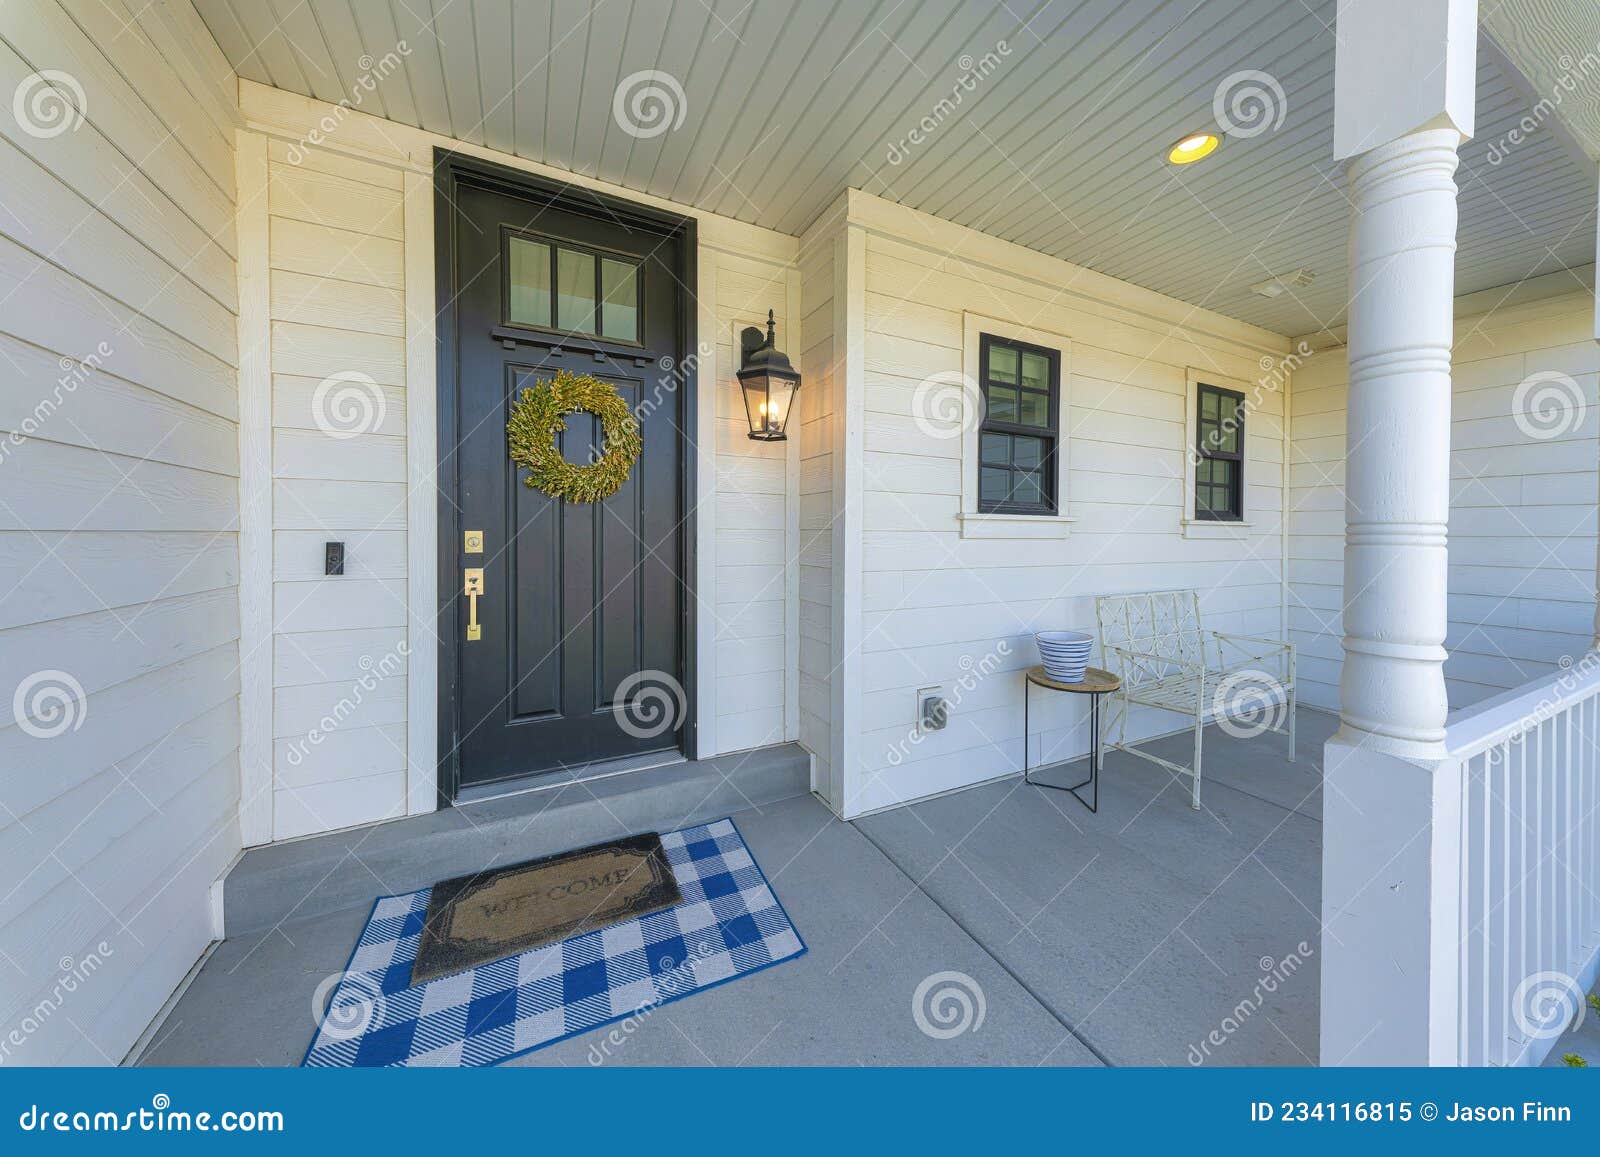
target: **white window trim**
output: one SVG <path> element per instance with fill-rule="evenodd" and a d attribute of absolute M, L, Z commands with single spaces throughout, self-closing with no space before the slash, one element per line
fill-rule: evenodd
<path fill-rule="evenodd" d="M 1196 451 L 1194 439 L 1197 426 L 1198 386 L 1204 384 L 1235 391 L 1250 398 L 1252 385 L 1241 380 L 1194 367 L 1187 367 L 1182 454 L 1184 465 L 1184 497 L 1180 515 L 1183 537 L 1194 539 L 1243 539 L 1252 532 L 1247 485 L 1241 485 L 1241 521 L 1219 521 L 1198 519 L 1193 516 L 1196 502 Z M 1248 439 L 1250 429 L 1249 416 L 1247 412 L 1244 434 Z M 1246 449 L 1242 441 L 1241 452 Z"/>
<path fill-rule="evenodd" d="M 962 496 L 958 518 L 963 538 L 1018 539 L 1057 539 L 1069 536 L 1071 523 L 1068 503 L 1071 358 L 1071 340 L 1067 336 L 975 313 L 963 311 L 962 438 Z M 978 463 L 982 392 L 981 388 L 980 339 L 983 334 L 1059 350 L 1060 357 L 1056 457 L 1056 515 L 978 512 Z"/>

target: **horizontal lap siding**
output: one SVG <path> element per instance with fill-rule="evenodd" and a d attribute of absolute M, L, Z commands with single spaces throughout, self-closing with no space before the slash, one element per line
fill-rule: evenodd
<path fill-rule="evenodd" d="M 804 385 L 799 396 L 797 420 L 801 462 L 798 498 L 800 539 L 798 556 L 792 561 L 799 571 L 799 629 L 797 675 L 799 682 L 800 742 L 813 757 L 813 787 L 829 799 L 838 797 L 832 769 L 832 650 L 833 604 L 831 547 L 834 503 L 833 416 L 837 344 L 834 332 L 835 296 L 835 236 L 830 229 L 803 244 L 801 258 L 803 349 L 799 356 Z"/>
<path fill-rule="evenodd" d="M 1197 367 L 1253 383 L 1263 374 L 1259 351 L 1082 299 L 992 267 L 875 233 L 868 235 L 865 285 L 862 710 L 859 778 L 847 794 L 854 814 L 1018 771 L 1023 760 L 1023 669 L 1037 661 L 1032 632 L 1052 628 L 1095 629 L 1095 595 L 1196 585 L 1209 628 L 1280 637 L 1282 620 L 1283 396 L 1263 389 L 1246 423 L 1249 536 L 1239 540 L 1189 539 L 1182 535 L 1186 367 Z M 923 379 L 962 372 L 963 309 L 1063 335 L 1070 340 L 1067 425 L 1071 466 L 1066 497 L 1074 524 L 1063 540 L 988 540 L 960 535 L 962 440 L 918 427 L 912 400 Z M 1074 696 L 1034 695 L 1032 760 L 1066 759 L 1087 751 L 1086 706 Z M 955 703 L 946 728 L 912 741 L 917 687 L 939 685 Z M 1176 715 L 1136 715 L 1129 734 L 1150 735 L 1183 725 Z"/>
<path fill-rule="evenodd" d="M 707 608 L 715 616 L 716 684 L 699 690 L 714 697 L 717 752 L 737 751 L 784 742 L 788 728 L 785 710 L 787 682 L 795 661 L 788 655 L 787 476 L 788 442 L 769 443 L 752 440 L 736 373 L 741 359 L 733 334 L 737 327 L 759 324 L 764 329 L 768 309 L 775 311 L 777 347 L 797 356 L 788 335 L 797 328 L 788 316 L 788 290 L 795 267 L 719 251 L 715 252 L 715 365 L 727 368 L 708 386 L 715 406 L 716 445 L 715 544 L 715 595 Z"/>
<path fill-rule="evenodd" d="M 1453 711 L 1549 672 L 1589 649 L 1595 606 L 1597 392 L 1600 358 L 1592 337 L 1592 298 L 1574 295 L 1504 310 L 1493 317 L 1458 323 L 1453 366 L 1447 689 Z M 1290 626 L 1301 651 L 1306 699 L 1336 709 L 1342 665 L 1343 538 L 1347 378 L 1345 349 L 1339 348 L 1313 356 L 1295 376 L 1291 478 Z M 1533 437 L 1534 423 L 1517 421 L 1515 401 L 1518 385 L 1541 371 L 1566 375 L 1576 387 L 1585 412 L 1575 425 L 1576 408 L 1558 410 L 1548 438 Z"/>
<path fill-rule="evenodd" d="M 0 317 L 0 531 L 0 691 L 8 704 L 22 685 L 66 687 L 72 724 L 47 739 L 51 716 L 0 715 L 0 953 L 8 980 L 0 984 L 0 1049 L 5 1064 L 118 1063 L 212 938 L 208 890 L 238 850 L 238 414 L 231 72 L 187 3 L 134 4 L 123 0 L 38 0 L 0 7 L 0 89 L 37 92 L 38 72 L 57 69 L 82 88 L 84 117 L 58 132 L 33 132 L 10 115 L 0 125 L 7 212 L 0 216 L 0 268 L 8 287 Z"/>
<path fill-rule="evenodd" d="M 284 839 L 404 814 L 406 796 L 406 408 L 402 174 L 395 169 L 271 141 L 268 148 L 268 179 L 272 397 L 273 541 L 273 838 Z M 345 575 L 324 576 L 324 543 L 345 542 Z M 350 409 L 341 413 L 333 399 L 348 388 Z"/>

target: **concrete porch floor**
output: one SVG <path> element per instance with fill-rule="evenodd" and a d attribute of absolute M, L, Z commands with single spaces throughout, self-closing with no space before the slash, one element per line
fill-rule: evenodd
<path fill-rule="evenodd" d="M 1154 765 L 1114 751 L 1106 759 L 1097 815 L 1067 795 L 1010 779 L 845 824 L 808 796 L 735 813 L 737 823 L 811 951 L 797 960 L 655 1010 L 602 1054 L 595 1047 L 615 1026 L 604 1027 L 520 1058 L 513 1064 L 776 1065 L 801 1064 L 1304 1065 L 1318 1060 L 1321 747 L 1337 724 L 1332 715 L 1301 709 L 1298 763 L 1285 762 L 1285 737 L 1269 734 L 1240 741 L 1213 727 L 1206 732 L 1203 810 L 1190 810 L 1187 790 Z M 210 956 L 138 1061 L 146 1065 L 292 1065 L 298 1063 L 313 1033 L 312 998 L 322 980 L 341 970 L 368 914 L 365 904 L 228 939 Z M 947 1040 L 928 1036 L 913 1017 L 913 994 L 925 977 L 950 970 L 975 980 L 986 1003 L 982 1025 Z M 1151 745 L 1163 754 L 1185 759 L 1187 741 L 1177 736 Z"/>

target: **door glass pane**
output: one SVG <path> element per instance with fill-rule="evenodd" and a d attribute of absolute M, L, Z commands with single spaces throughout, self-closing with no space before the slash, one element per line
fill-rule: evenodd
<path fill-rule="evenodd" d="M 601 335 L 611 338 L 629 341 L 638 341 L 638 310 L 637 265 L 602 257 L 600 269 L 603 303 L 601 309 Z"/>
<path fill-rule="evenodd" d="M 1021 412 L 1020 421 L 1026 424 L 1047 427 L 1049 423 L 1049 395 L 1045 393 L 1036 393 L 1024 390 L 1021 394 Z"/>
<path fill-rule="evenodd" d="M 1024 437 L 1016 437 L 1012 439 L 1013 447 L 1013 464 L 1019 467 L 1032 468 L 1036 467 L 1040 464 L 1043 454 L 1043 443 L 1041 439 Z"/>
<path fill-rule="evenodd" d="M 513 236 L 509 241 L 509 321 L 518 324 L 548 327 L 551 322 L 550 248 L 547 244 Z"/>
<path fill-rule="evenodd" d="M 1014 389 L 992 388 L 988 392 L 988 417 L 994 421 L 1016 422 L 1018 413 L 1018 391 Z"/>
<path fill-rule="evenodd" d="M 1008 470 L 984 467 L 980 471 L 980 500 L 984 502 L 996 502 L 1003 501 L 1007 498 L 1011 474 Z"/>
<path fill-rule="evenodd" d="M 991 344 L 989 351 L 989 360 L 988 375 L 991 379 L 1015 384 L 1018 374 L 1018 351 L 1013 348 Z"/>
<path fill-rule="evenodd" d="M 1049 389 L 1049 360 L 1043 355 L 1025 351 L 1021 357 L 1021 379 L 1024 386 L 1044 390 Z"/>
<path fill-rule="evenodd" d="M 595 285 L 594 257 L 590 254 L 558 248 L 557 259 L 557 311 L 556 328 L 573 332 L 592 334 L 596 332 L 594 291 Z"/>
<path fill-rule="evenodd" d="M 1010 460 L 1010 435 L 986 433 L 982 435 L 980 462 L 998 465 L 1008 465 Z"/>

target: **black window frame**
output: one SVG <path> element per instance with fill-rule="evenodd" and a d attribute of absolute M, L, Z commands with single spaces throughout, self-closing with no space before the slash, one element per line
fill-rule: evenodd
<path fill-rule="evenodd" d="M 1244 458 L 1246 427 L 1245 396 L 1242 392 L 1198 381 L 1195 388 L 1194 448 L 1196 457 L 1196 473 L 1194 488 L 1193 516 L 1198 521 L 1221 522 L 1242 522 L 1244 518 L 1243 502 L 1245 465 Z M 1218 398 L 1218 416 L 1214 423 L 1219 431 L 1227 424 L 1226 404 L 1232 402 L 1234 427 L 1237 432 L 1237 451 L 1226 451 L 1207 445 L 1204 399 L 1208 393 Z M 1234 462 L 1231 484 L 1202 482 L 1199 477 L 1199 464 L 1209 459 Z M 1201 491 L 1204 486 L 1209 494 L 1213 489 L 1227 485 L 1228 506 L 1225 512 L 1202 506 Z"/>
<path fill-rule="evenodd" d="M 645 332 L 644 301 L 644 267 L 647 257 L 567 239 L 561 236 L 502 226 L 501 235 L 501 277 L 502 325 L 507 328 L 560 335 L 581 341 L 601 341 L 626 346 L 643 347 L 640 339 Z M 514 239 L 545 245 L 549 248 L 550 324 L 546 326 L 511 318 L 510 247 Z M 594 266 L 595 333 L 565 329 L 557 326 L 559 254 L 562 249 L 591 256 Z M 602 259 L 633 265 L 635 272 L 635 339 L 609 337 L 603 333 L 605 300 L 602 294 L 603 284 Z"/>
<path fill-rule="evenodd" d="M 1037 516 L 1055 516 L 1059 509 L 1057 454 L 1060 448 L 1061 350 L 992 334 L 982 333 L 979 340 L 979 380 L 983 404 L 983 414 L 979 429 L 976 449 L 978 478 L 977 509 L 979 513 L 1019 514 Z M 985 501 L 982 496 L 983 440 L 985 433 L 1039 439 L 1047 444 L 1038 467 L 1044 501 L 1037 503 L 1016 502 L 1011 500 Z M 1045 357 L 1049 366 L 1048 427 L 993 419 L 990 403 L 990 352 L 996 346 L 1014 349 L 1018 355 L 1018 379 L 1016 383 L 995 382 L 999 386 L 1018 391 L 1020 412 L 1022 354 L 1031 353 Z M 1014 473 L 1019 469 L 1009 463 L 1003 468 Z M 989 468 L 1000 468 L 996 463 Z"/>

